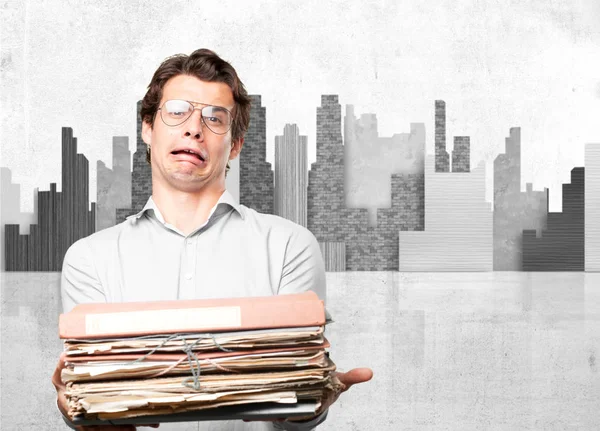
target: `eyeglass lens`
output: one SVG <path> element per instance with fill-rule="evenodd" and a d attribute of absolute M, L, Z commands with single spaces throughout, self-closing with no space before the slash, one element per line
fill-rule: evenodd
<path fill-rule="evenodd" d="M 192 114 L 195 108 L 190 102 L 183 100 L 167 100 L 164 104 L 160 111 L 162 120 L 169 126 L 176 126 L 181 124 L 187 120 Z M 231 115 L 227 109 L 218 106 L 206 105 L 200 109 L 202 118 L 206 126 L 212 131 L 217 134 L 224 134 L 228 132 L 231 124 Z"/>

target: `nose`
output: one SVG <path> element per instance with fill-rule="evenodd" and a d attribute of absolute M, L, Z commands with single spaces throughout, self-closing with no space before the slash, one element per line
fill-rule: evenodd
<path fill-rule="evenodd" d="M 200 109 L 194 109 L 194 111 L 185 123 L 184 132 L 184 136 L 193 136 L 196 140 L 203 136 L 203 122 Z"/>

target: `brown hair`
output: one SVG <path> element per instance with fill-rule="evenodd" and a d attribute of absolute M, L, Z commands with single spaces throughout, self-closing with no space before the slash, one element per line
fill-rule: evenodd
<path fill-rule="evenodd" d="M 140 114 L 142 119 L 153 127 L 156 115 L 162 96 L 164 86 L 169 79 L 179 75 L 190 75 L 207 82 L 219 82 L 227 84 L 232 90 L 235 105 L 233 109 L 231 132 L 233 141 L 243 137 L 248 128 L 250 117 L 250 109 L 251 101 L 244 86 L 233 67 L 214 52 L 207 49 L 198 49 L 189 55 L 179 54 L 169 57 L 163 61 L 153 76 L 143 99 Z M 146 160 L 150 163 L 150 152 L 147 151 Z M 229 170 L 229 161 L 226 168 Z"/>

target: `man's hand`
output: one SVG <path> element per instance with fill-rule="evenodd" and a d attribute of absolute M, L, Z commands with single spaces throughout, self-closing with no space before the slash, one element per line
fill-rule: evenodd
<path fill-rule="evenodd" d="M 340 392 L 330 394 L 327 398 L 322 401 L 322 404 L 317 413 L 317 416 L 321 414 L 337 401 L 341 394 L 345 392 L 353 386 L 353 385 L 366 382 L 372 379 L 373 375 L 373 371 L 369 368 L 356 368 L 346 372 L 337 372 L 333 373 L 339 380 L 342 384 L 342 388 Z"/>
<path fill-rule="evenodd" d="M 373 371 L 369 368 L 356 368 L 344 373 L 340 372 L 333 373 L 342 384 L 341 391 L 334 393 L 330 393 L 328 397 L 323 400 L 321 406 L 314 417 L 305 417 L 292 419 L 288 419 L 289 422 L 304 421 L 312 420 L 313 419 L 321 414 L 337 401 L 341 394 L 347 391 L 353 385 L 366 382 L 372 379 L 373 375 Z M 268 421 L 281 421 L 286 419 L 271 419 Z"/>
<path fill-rule="evenodd" d="M 65 357 L 62 353 L 52 377 L 52 382 L 57 390 L 57 404 L 60 411 L 64 417 L 68 419 L 67 413 L 68 409 L 67 399 L 65 393 L 66 387 L 61 378 L 61 371 L 65 366 Z M 135 431 L 138 426 L 142 426 L 154 428 L 158 428 L 160 424 L 153 424 L 149 425 L 114 425 L 86 426 L 78 426 L 74 428 L 79 431 Z"/>

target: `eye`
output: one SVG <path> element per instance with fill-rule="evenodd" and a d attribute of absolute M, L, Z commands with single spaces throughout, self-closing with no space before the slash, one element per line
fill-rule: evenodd
<path fill-rule="evenodd" d="M 164 108 L 166 112 L 170 116 L 174 118 L 181 118 L 186 116 L 190 113 L 191 105 L 187 101 L 177 100 L 170 100 L 165 103 Z"/>
<path fill-rule="evenodd" d="M 205 121 L 207 121 L 213 124 L 222 124 L 222 120 L 220 118 L 213 116 L 209 117 L 204 117 Z"/>
<path fill-rule="evenodd" d="M 216 106 L 206 106 L 202 111 L 203 118 L 207 121 L 211 122 L 213 124 L 227 124 L 229 115 L 228 111 L 223 108 Z"/>

